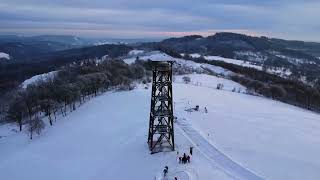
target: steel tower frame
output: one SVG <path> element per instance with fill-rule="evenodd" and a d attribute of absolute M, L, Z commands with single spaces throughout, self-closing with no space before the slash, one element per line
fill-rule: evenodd
<path fill-rule="evenodd" d="M 172 94 L 172 61 L 152 61 L 152 66 L 153 76 L 152 85 L 151 104 L 149 125 L 148 138 L 148 143 L 151 153 L 155 153 L 169 150 L 174 151 L 175 148 L 174 141 L 173 105 Z"/>

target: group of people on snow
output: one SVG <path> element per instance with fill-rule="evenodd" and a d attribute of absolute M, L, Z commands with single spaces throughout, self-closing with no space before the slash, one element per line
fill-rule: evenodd
<path fill-rule="evenodd" d="M 189 151 L 190 155 L 188 153 L 188 155 L 185 153 L 182 154 L 184 155 L 180 157 L 179 154 L 178 150 L 177 152 L 177 155 L 179 160 L 179 164 L 183 164 L 190 163 L 191 157 L 193 154 L 193 147 L 190 147 Z M 163 171 L 163 176 L 166 177 L 168 173 L 169 169 L 168 166 L 165 166 L 164 170 Z M 178 178 L 176 177 L 174 177 L 174 180 L 178 180 Z"/>
<path fill-rule="evenodd" d="M 182 157 L 179 157 L 179 164 L 183 163 L 182 164 L 190 163 L 190 156 L 185 154 L 185 152 Z"/>
<path fill-rule="evenodd" d="M 193 147 L 190 147 L 189 153 L 191 154 L 189 155 L 188 155 L 185 153 L 183 153 L 183 156 L 179 156 L 179 152 L 177 152 L 178 157 L 179 161 L 179 164 L 183 164 L 190 163 L 191 157 L 193 153 Z"/>

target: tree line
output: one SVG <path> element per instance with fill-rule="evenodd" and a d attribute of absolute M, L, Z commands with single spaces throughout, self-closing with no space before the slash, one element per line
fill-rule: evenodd
<path fill-rule="evenodd" d="M 34 133 L 40 134 L 45 125 L 42 119 L 47 118 L 51 126 L 54 124 L 57 114 L 61 114 L 62 116 L 66 116 L 68 111 L 73 111 L 79 106 L 91 98 L 96 96 L 103 92 L 112 89 L 125 90 L 129 90 L 133 88 L 132 81 L 144 79 L 146 72 L 142 64 L 136 63 L 129 65 L 120 60 L 107 60 L 100 63 L 93 59 L 89 59 L 84 61 L 68 65 L 61 68 L 55 76 L 45 80 L 39 80 L 38 82 L 31 84 L 25 89 L 20 89 L 12 94 L 12 99 L 7 112 L 7 119 L 18 124 L 20 132 L 25 126 L 30 134 L 30 139 L 32 139 Z"/>

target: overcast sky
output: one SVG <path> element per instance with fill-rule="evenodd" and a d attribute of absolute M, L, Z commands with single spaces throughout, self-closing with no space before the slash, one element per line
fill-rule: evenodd
<path fill-rule="evenodd" d="M 207 35 L 222 31 L 242 33 L 253 35 L 263 35 L 282 38 L 315 41 L 320 41 L 320 0 L 249 0 L 0 0 L 0 33 L 15 33 L 28 35 L 49 34 L 66 34 L 90 37 L 135 38 L 158 38 L 196 34 Z"/>

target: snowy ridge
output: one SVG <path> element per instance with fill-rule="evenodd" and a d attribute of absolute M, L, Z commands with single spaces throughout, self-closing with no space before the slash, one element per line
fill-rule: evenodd
<path fill-rule="evenodd" d="M 59 71 L 52 71 L 50 72 L 37 75 L 34 76 L 24 81 L 21 85 L 21 87 L 25 89 L 25 87 L 26 89 L 28 85 L 36 83 L 36 82 L 42 80 L 40 81 L 45 81 L 55 76 L 58 72 Z"/>
<path fill-rule="evenodd" d="M 143 53 L 141 51 L 137 50 L 135 50 L 134 49 L 133 53 L 137 53 L 137 51 L 139 52 L 139 59 L 141 60 L 145 60 L 145 61 L 149 60 L 156 61 L 174 61 L 179 59 L 175 58 L 174 58 L 166 54 L 159 51 L 155 51 Z M 135 62 L 136 58 L 137 57 L 132 57 L 130 58 L 125 58 L 124 61 L 125 62 L 128 64 L 131 64 Z"/>
<path fill-rule="evenodd" d="M 139 54 L 139 60 L 143 60 L 145 61 L 149 60 L 156 61 L 173 61 L 175 62 L 174 67 L 181 68 L 189 68 L 194 70 L 192 71 L 200 72 L 204 72 L 206 68 L 207 69 L 217 74 L 230 75 L 232 72 L 220 67 L 203 63 L 197 63 L 193 61 L 178 58 L 174 58 L 162 52 L 158 51 L 151 51 L 153 52 L 148 52 Z M 125 58 L 124 60 L 127 64 L 131 64 L 135 62 L 136 58 L 137 57 L 128 57 L 130 58 Z"/>
<path fill-rule="evenodd" d="M 5 59 L 10 60 L 10 55 L 6 53 L 2 52 L 0 52 L 0 59 L 3 59 L 1 58 Z"/>

